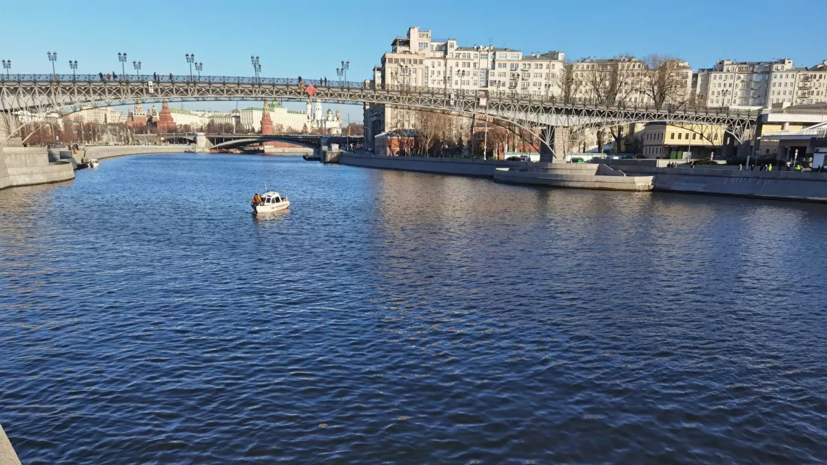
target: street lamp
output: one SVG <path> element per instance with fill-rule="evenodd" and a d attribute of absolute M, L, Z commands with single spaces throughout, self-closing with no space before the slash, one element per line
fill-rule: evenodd
<path fill-rule="evenodd" d="M 133 61 L 133 66 L 137 73 L 139 79 L 140 81 L 141 62 L 139 61 Z"/>
<path fill-rule="evenodd" d="M 344 69 L 340 68 L 336 68 L 336 72 L 338 77 L 339 77 L 340 83 L 342 83 L 342 78 L 344 74 Z"/>
<path fill-rule="evenodd" d="M 52 62 L 53 72 L 53 78 L 55 78 L 56 79 L 55 62 L 57 58 L 57 53 L 55 52 L 47 52 L 47 55 L 50 62 Z"/>
<path fill-rule="evenodd" d="M 78 63 L 75 59 L 75 61 L 69 60 L 69 65 L 73 72 L 73 82 L 76 78 L 76 72 Z"/>
<path fill-rule="evenodd" d="M 9 73 L 10 67 L 11 69 L 11 61 L 9 60 L 2 60 L 2 65 L 6 72 L 6 77 L 8 80 Z"/>
<path fill-rule="evenodd" d="M 341 67 L 344 77 L 345 85 L 347 85 L 347 71 L 349 68 L 349 61 L 342 61 L 341 63 Z"/>
<path fill-rule="evenodd" d="M 125 71 L 125 63 L 127 60 L 127 53 L 122 53 L 118 52 L 118 58 L 122 65 L 122 72 L 121 79 L 124 79 Z"/>
<path fill-rule="evenodd" d="M 200 76 L 201 72 L 203 69 L 203 62 L 199 63 L 195 63 L 195 67 L 197 72 L 198 72 L 198 80 L 200 83 Z"/>
<path fill-rule="evenodd" d="M 255 81 L 256 82 L 260 81 L 259 80 L 259 75 L 261 70 L 261 66 L 259 57 L 257 56 L 251 56 L 251 62 L 254 69 Z"/>
<path fill-rule="evenodd" d="M 186 54 L 185 56 L 190 69 L 190 74 L 191 82 L 193 79 L 192 66 L 194 62 L 194 54 Z"/>

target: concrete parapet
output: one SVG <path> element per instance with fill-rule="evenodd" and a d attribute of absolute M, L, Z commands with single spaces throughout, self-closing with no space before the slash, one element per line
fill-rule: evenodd
<path fill-rule="evenodd" d="M 13 448 L 11 443 L 5 433 L 1 424 L 0 427 L 0 465 L 22 465 L 16 454 Z"/>
<path fill-rule="evenodd" d="M 448 158 L 380 156 L 353 152 L 343 152 L 338 163 L 345 165 L 373 168 L 455 175 L 493 178 L 497 167 L 504 167 L 513 168 L 524 167 L 530 163 L 498 160 L 483 160 Z"/>
<path fill-rule="evenodd" d="M 653 180 L 651 176 L 600 175 L 587 172 L 583 173 L 575 169 L 551 169 L 544 171 L 511 171 L 502 167 L 495 172 L 494 180 L 500 182 L 519 184 L 537 185 L 553 187 L 575 188 L 605 190 L 636 191 L 650 191 L 653 187 Z"/>
<path fill-rule="evenodd" d="M 143 146 L 139 145 L 137 146 L 88 146 L 81 149 L 76 156 L 78 160 L 84 155 L 88 158 L 94 158 L 100 160 L 123 156 L 145 154 L 178 154 L 185 153 L 186 146 L 174 145 L 158 145 L 160 146 L 149 145 Z"/>
<path fill-rule="evenodd" d="M 50 164 L 47 149 L 42 147 L 0 147 L 0 189 L 12 187 L 60 182 L 74 179 L 74 170 L 72 164 L 65 161 Z"/>

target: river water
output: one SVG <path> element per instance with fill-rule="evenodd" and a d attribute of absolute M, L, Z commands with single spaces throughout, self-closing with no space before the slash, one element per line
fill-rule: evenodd
<path fill-rule="evenodd" d="M 73 183 L 0 190 L 0 419 L 24 464 L 311 463 L 515 463 L 810 463 L 827 461 L 827 257 L 823 248 L 827 219 L 827 206 L 700 196 L 541 189 L 496 184 L 485 180 L 323 165 L 292 158 L 221 155 L 157 155 L 105 160 L 99 169 L 79 171 Z M 257 219 L 249 213 L 249 198 L 266 184 L 291 198 L 291 212 Z"/>

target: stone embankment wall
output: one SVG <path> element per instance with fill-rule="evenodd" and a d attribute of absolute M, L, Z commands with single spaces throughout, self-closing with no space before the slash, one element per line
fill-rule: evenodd
<path fill-rule="evenodd" d="M 361 153 L 343 152 L 339 158 L 339 164 L 362 167 L 430 173 L 493 178 L 498 167 L 516 168 L 525 166 L 526 162 L 501 161 L 497 160 L 485 161 L 481 160 L 446 158 L 412 157 L 398 157 L 380 156 Z"/>
<path fill-rule="evenodd" d="M 39 147 L 0 147 L 0 189 L 12 187 L 60 182 L 74 179 L 74 172 L 72 164 L 67 162 L 50 163 L 47 148 Z"/>
<path fill-rule="evenodd" d="M 99 160 L 123 156 L 143 154 L 178 154 L 186 152 L 186 146 L 174 145 L 166 146 L 162 145 L 156 146 L 148 145 L 146 146 L 90 146 L 85 148 L 87 158 L 95 158 Z M 84 149 L 80 149 L 75 157 L 78 162 L 84 153 Z"/>
<path fill-rule="evenodd" d="M 694 168 L 681 167 L 677 168 L 665 168 L 627 163 L 621 166 L 612 164 L 615 168 L 619 168 L 631 175 L 650 175 L 654 177 L 654 190 L 663 191 L 708 194 L 801 201 L 827 202 L 827 173 L 784 171 L 765 171 L 739 170 L 737 166 L 720 165 L 711 167 L 701 166 Z"/>

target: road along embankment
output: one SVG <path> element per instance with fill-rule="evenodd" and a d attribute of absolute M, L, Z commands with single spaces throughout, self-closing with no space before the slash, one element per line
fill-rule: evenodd
<path fill-rule="evenodd" d="M 0 189 L 11 187 L 15 187 L 60 182 L 74 179 L 74 170 L 72 164 L 67 161 L 50 162 L 46 147 L 0 147 Z"/>

